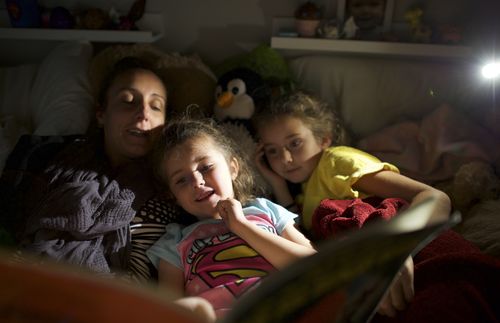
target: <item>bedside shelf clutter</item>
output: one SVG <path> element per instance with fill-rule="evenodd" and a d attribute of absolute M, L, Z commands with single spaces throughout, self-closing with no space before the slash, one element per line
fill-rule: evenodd
<path fill-rule="evenodd" d="M 143 17 L 137 23 L 139 30 L 133 30 L 129 31 L 123 30 L 98 30 L 76 29 L 60 29 L 38 28 L 20 28 L 4 27 L 0 28 L 0 39 L 31 40 L 51 40 L 55 41 L 78 40 L 87 40 L 93 42 L 115 42 L 138 43 L 152 43 L 160 39 L 163 35 L 163 16 L 160 14 L 145 13 Z M 1 10 L 0 15 L 0 26 L 10 26 L 6 10 Z"/>
<path fill-rule="evenodd" d="M 281 51 L 287 56 L 298 56 L 308 54 L 363 55 L 393 57 L 419 58 L 432 59 L 465 59 L 472 55 L 472 47 L 457 45 L 431 44 L 379 41 L 352 40 L 344 39 L 312 38 L 302 37 L 285 37 L 284 34 L 293 34 L 294 28 L 294 18 L 286 17 L 275 17 L 273 20 L 273 27 L 271 41 L 271 47 Z"/>

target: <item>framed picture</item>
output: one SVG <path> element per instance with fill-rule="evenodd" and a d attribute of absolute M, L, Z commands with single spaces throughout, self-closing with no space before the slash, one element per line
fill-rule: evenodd
<path fill-rule="evenodd" d="M 390 31 L 391 27 L 394 9 L 394 4 L 395 0 L 337 0 L 337 20 L 340 26 L 347 28 L 346 23 L 353 24 L 355 28 L 365 35 L 381 33 Z M 351 22 L 347 21 L 352 17 Z"/>

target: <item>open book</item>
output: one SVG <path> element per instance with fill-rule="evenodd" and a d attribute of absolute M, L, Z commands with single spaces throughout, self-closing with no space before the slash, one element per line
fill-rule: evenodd
<path fill-rule="evenodd" d="M 360 230 L 349 233 L 345 238 L 328 241 L 321 245 L 317 254 L 300 260 L 284 270 L 271 274 L 257 288 L 240 299 L 234 308 L 225 319 L 223 323 L 267 322 L 368 322 L 376 312 L 378 306 L 407 257 L 415 254 L 442 231 L 449 228 L 460 221 L 460 213 L 453 213 L 449 219 L 440 223 L 426 224 L 436 207 L 436 200 L 428 199 L 402 212 L 388 221 L 382 221 L 367 224 Z"/>
<path fill-rule="evenodd" d="M 460 220 L 460 216 L 454 213 L 448 221 L 426 225 L 436 206 L 435 200 L 427 200 L 402 212 L 390 220 L 366 224 L 361 230 L 350 233 L 344 239 L 325 242 L 317 254 L 300 260 L 285 269 L 271 274 L 260 285 L 240 299 L 222 323 L 267 322 L 368 322 L 376 311 L 377 307 L 400 268 L 408 256 L 417 252 L 443 230 L 449 228 Z M 11 261 L 4 252 L 0 252 L 0 282 L 2 289 L 0 300 L 0 321 L 5 322 L 46 322 L 176 322 L 197 323 L 197 318 L 171 303 L 175 296 L 151 289 L 121 284 L 65 265 L 48 263 L 31 266 Z"/>

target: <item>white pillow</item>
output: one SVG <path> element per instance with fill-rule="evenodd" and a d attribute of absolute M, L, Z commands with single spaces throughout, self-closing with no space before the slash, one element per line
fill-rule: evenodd
<path fill-rule="evenodd" d="M 81 134 L 85 133 L 93 115 L 93 98 L 90 91 L 88 76 L 88 69 L 93 50 L 91 43 L 86 41 L 67 41 L 56 46 L 41 63 L 31 92 L 29 104 L 31 109 L 34 134 L 39 135 L 60 135 Z"/>
<path fill-rule="evenodd" d="M 0 68 L 0 120 L 7 118 L 13 122 L 20 123 L 31 129 L 31 116 L 30 101 L 31 89 L 35 80 L 38 68 L 38 64 L 26 64 L 22 65 L 9 67 L 4 67 Z"/>
<path fill-rule="evenodd" d="M 313 92 L 339 109 L 346 124 L 355 136 L 363 137 L 395 122 L 408 119 L 420 118 L 442 103 L 447 102 L 455 106 L 469 105 L 475 94 L 472 88 L 473 81 L 469 71 L 463 66 L 450 63 L 399 59 L 364 57 L 329 56 L 305 56 L 292 59 L 290 63 L 291 70 L 300 87 Z"/>

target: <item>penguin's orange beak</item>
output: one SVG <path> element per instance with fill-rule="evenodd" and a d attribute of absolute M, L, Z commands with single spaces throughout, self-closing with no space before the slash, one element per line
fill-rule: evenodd
<path fill-rule="evenodd" d="M 219 107 L 224 108 L 228 108 L 233 102 L 234 97 L 232 94 L 232 93 L 226 91 L 221 94 L 217 100 L 217 103 Z"/>

